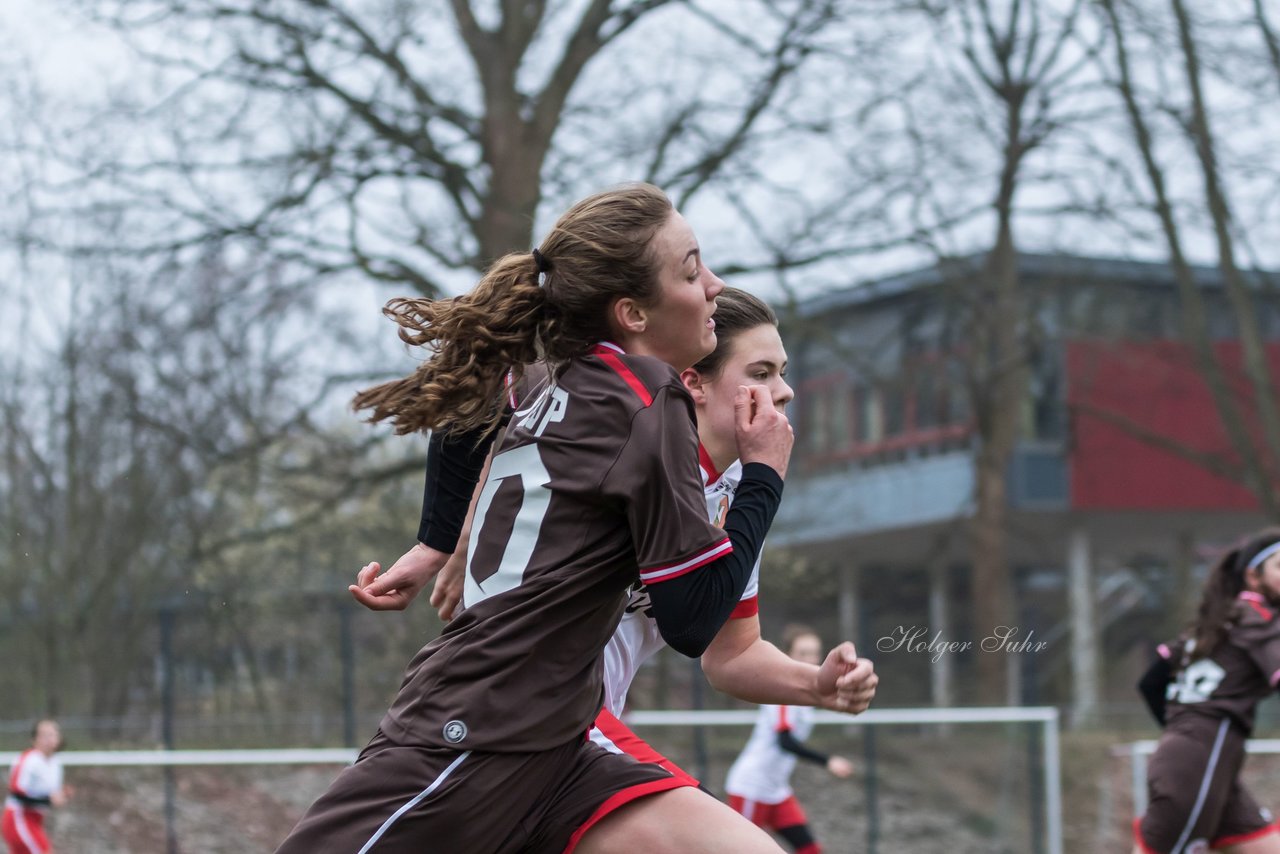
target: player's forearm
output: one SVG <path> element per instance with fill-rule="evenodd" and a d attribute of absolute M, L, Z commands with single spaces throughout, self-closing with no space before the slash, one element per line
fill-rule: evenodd
<path fill-rule="evenodd" d="M 712 686 L 717 690 L 744 701 L 761 704 L 814 706 L 821 704 L 817 689 L 818 667 L 792 659 L 767 640 L 758 639 L 743 649 L 720 655 L 713 645 L 703 657 L 703 670 Z"/>
<path fill-rule="evenodd" d="M 1159 725 L 1164 726 L 1166 713 L 1166 690 L 1172 675 L 1171 663 L 1162 656 L 1158 656 L 1136 686 Z"/>
<path fill-rule="evenodd" d="M 490 458 L 489 453 L 501 428 L 501 424 L 495 428 L 481 428 L 458 434 L 433 433 L 429 442 L 423 500 L 418 540 L 423 545 L 448 554 L 455 550 L 461 533 L 470 515 L 473 493 Z"/>
<path fill-rule="evenodd" d="M 699 569 L 649 586 L 652 615 L 664 639 L 671 648 L 686 656 L 695 658 L 703 655 L 724 627 L 748 584 L 761 547 L 780 502 L 784 482 L 776 471 L 761 463 L 751 463 L 744 466 L 734 501 L 726 517 L 725 530 L 732 544 L 732 551 Z"/>
<path fill-rule="evenodd" d="M 831 758 L 828 754 L 820 752 L 798 740 L 790 730 L 785 730 L 777 733 L 776 742 L 781 749 L 798 757 L 819 765 L 827 765 Z"/>

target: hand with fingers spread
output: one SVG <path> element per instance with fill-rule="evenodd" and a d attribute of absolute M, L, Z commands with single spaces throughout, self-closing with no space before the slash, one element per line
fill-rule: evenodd
<path fill-rule="evenodd" d="M 356 584 L 350 585 L 349 590 L 357 601 L 371 610 L 404 610 L 427 583 L 437 574 L 450 558 L 450 554 L 417 543 L 413 548 L 400 557 L 386 572 L 379 575 L 382 566 L 376 562 L 367 563 L 358 573 Z"/>
<path fill-rule="evenodd" d="M 832 649 L 818 671 L 818 691 L 821 706 L 831 710 L 856 714 L 866 710 L 874 697 L 878 680 L 871 660 L 858 658 L 854 644 L 846 642 Z"/>
<path fill-rule="evenodd" d="M 793 430 L 785 414 L 775 407 L 772 395 L 767 387 L 762 385 L 738 386 L 735 398 L 735 431 L 740 459 L 744 465 L 754 462 L 766 464 L 775 470 L 784 479 L 794 440 Z"/>

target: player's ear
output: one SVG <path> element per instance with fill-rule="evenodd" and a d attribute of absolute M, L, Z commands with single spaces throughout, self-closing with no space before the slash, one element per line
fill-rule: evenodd
<path fill-rule="evenodd" d="M 693 398 L 695 404 L 706 404 L 706 382 L 700 372 L 691 367 L 682 371 L 680 375 L 680 379 Z"/>
<path fill-rule="evenodd" d="M 1260 566 L 1251 569 L 1247 569 L 1244 574 L 1244 589 L 1255 593 L 1260 591 L 1262 586 L 1262 574 Z"/>
<path fill-rule="evenodd" d="M 628 337 L 643 333 L 647 326 L 647 312 L 637 301 L 629 297 L 623 297 L 616 300 L 611 307 L 610 318 L 617 331 L 621 333 L 622 337 Z"/>

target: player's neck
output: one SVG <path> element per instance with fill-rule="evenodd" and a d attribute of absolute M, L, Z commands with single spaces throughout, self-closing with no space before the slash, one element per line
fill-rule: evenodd
<path fill-rule="evenodd" d="M 700 440 L 717 473 L 722 473 L 738 458 L 738 451 L 735 439 L 727 442 L 718 442 L 716 437 L 708 435 L 703 435 L 700 430 Z"/>

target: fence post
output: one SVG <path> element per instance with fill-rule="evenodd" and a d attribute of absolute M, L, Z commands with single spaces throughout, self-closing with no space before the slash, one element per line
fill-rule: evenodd
<path fill-rule="evenodd" d="M 167 605 L 160 609 L 160 651 L 162 663 L 162 739 L 164 749 L 171 752 L 174 748 L 174 692 L 173 636 L 174 609 Z M 164 802 L 166 847 L 167 854 L 177 854 L 175 787 L 173 765 L 166 765 L 164 769 Z"/>
<path fill-rule="evenodd" d="M 1029 834 L 1032 850 L 1037 854 L 1045 854 L 1046 835 L 1044 825 L 1045 794 L 1043 784 L 1043 770 L 1041 766 L 1042 753 L 1037 749 L 1042 730 L 1032 722 L 1025 724 L 1027 743 L 1028 777 Z"/>
<path fill-rule="evenodd" d="M 865 808 L 867 816 L 867 854 L 876 854 L 879 840 L 878 794 L 876 732 L 876 727 L 865 727 L 863 734 L 863 746 L 865 793 Z M 870 625 L 866 601 L 860 597 L 856 600 L 856 616 L 857 648 L 864 650 L 872 650 Z"/>
<path fill-rule="evenodd" d="M 705 729 L 701 724 L 695 724 L 693 730 L 693 746 L 698 779 L 704 781 L 709 778 L 709 760 Z M 701 710 L 704 706 L 704 677 L 699 659 L 691 659 L 691 683 L 692 703 L 694 710 Z"/>
<path fill-rule="evenodd" d="M 1045 766 L 1045 778 L 1048 789 L 1046 793 L 1046 824 L 1047 846 L 1049 854 L 1063 854 L 1063 826 L 1059 732 L 1059 716 L 1056 709 L 1050 709 L 1050 715 L 1045 719 L 1042 742 Z"/>

